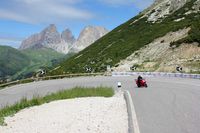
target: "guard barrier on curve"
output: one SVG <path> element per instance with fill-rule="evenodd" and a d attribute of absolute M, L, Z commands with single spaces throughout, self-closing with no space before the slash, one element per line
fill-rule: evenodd
<path fill-rule="evenodd" d="M 192 74 L 178 73 L 174 73 L 158 72 L 112 72 L 112 76 L 130 76 L 139 75 L 146 76 L 161 77 L 172 77 L 187 78 L 196 79 L 200 79 L 200 74 Z"/>
<path fill-rule="evenodd" d="M 30 78 L 19 80 L 14 81 L 2 84 L 0 84 L 0 89 L 8 86 L 11 86 L 19 84 L 28 83 L 37 81 L 48 80 L 58 79 L 67 78 L 77 77 L 84 76 L 101 76 L 105 75 L 106 77 L 105 73 L 78 73 L 74 74 L 70 74 L 60 75 L 50 76 L 40 77 L 34 78 Z"/>

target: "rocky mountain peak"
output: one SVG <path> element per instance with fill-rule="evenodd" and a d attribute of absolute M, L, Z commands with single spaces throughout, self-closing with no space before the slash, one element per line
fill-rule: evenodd
<path fill-rule="evenodd" d="M 96 35 L 103 36 L 104 34 L 105 33 L 109 31 L 105 28 L 100 26 L 93 26 L 89 25 L 91 26 L 87 26 L 81 31 L 83 32 L 81 32 L 79 37 L 81 38 L 83 36 L 89 33 L 95 33 Z"/>
<path fill-rule="evenodd" d="M 57 32 L 57 28 L 55 24 L 50 24 L 46 29 L 45 27 L 44 32 Z"/>
<path fill-rule="evenodd" d="M 91 44 L 93 43 L 100 38 L 104 36 L 104 35 L 108 33 L 108 30 L 103 27 L 97 26 L 88 26 L 84 28 L 80 34 L 78 38 L 76 43 L 76 47 L 80 50 L 81 50 L 87 47 Z"/>
<path fill-rule="evenodd" d="M 50 44 L 57 44 L 62 42 L 60 34 L 57 30 L 56 26 L 53 24 L 50 25 L 41 32 L 41 35 L 43 39 L 43 45 L 47 45 L 48 46 Z"/>
<path fill-rule="evenodd" d="M 61 37 L 64 41 L 68 43 L 73 44 L 76 40 L 72 33 L 70 29 L 66 29 L 62 32 Z"/>

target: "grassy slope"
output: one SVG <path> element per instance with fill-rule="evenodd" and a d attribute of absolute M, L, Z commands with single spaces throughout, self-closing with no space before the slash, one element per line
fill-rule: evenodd
<path fill-rule="evenodd" d="M 35 50 L 29 49 L 23 50 L 22 53 L 23 53 L 30 58 L 32 62 L 39 63 L 49 63 L 50 60 L 51 62 L 51 60 L 60 58 L 64 56 L 64 54 L 59 53 L 51 49 L 46 48 L 42 48 L 42 49 Z"/>
<path fill-rule="evenodd" d="M 18 103 L 17 103 L 14 105 L 6 107 L 0 110 L 0 125 L 6 124 L 4 122 L 4 117 L 11 115 L 12 115 L 25 108 L 33 106 L 39 105 L 53 101 L 58 100 L 73 98 L 80 97 L 86 97 L 97 96 L 110 97 L 114 95 L 114 92 L 112 88 L 103 87 L 91 88 L 86 88 L 78 87 L 70 90 L 66 90 L 51 94 L 44 97 L 39 97 L 33 98 L 33 99 L 28 101 L 27 99 L 23 99 Z"/>
<path fill-rule="evenodd" d="M 73 55 L 69 54 L 71 55 L 65 55 L 57 52 L 51 49 L 45 48 L 40 49 L 36 50 L 27 49 L 27 50 L 20 51 L 11 47 L 7 46 L 0 46 L 0 77 L 12 76 L 13 79 L 24 78 L 27 76 L 31 76 L 32 72 L 33 73 L 40 68 L 43 67 L 43 68 L 50 67 L 55 64 L 58 63 L 63 60 L 64 57 L 67 58 Z"/>
<path fill-rule="evenodd" d="M 132 22 L 138 19 L 141 16 L 139 15 L 131 19 L 127 22 L 121 25 L 112 31 L 102 38 L 97 41 L 92 45 L 82 51 L 78 54 L 60 64 L 61 67 L 49 74 L 54 75 L 65 73 L 80 73 L 85 72 L 87 66 L 93 68 L 93 72 L 102 72 L 106 70 L 107 65 L 115 66 L 120 60 L 124 59 L 130 55 L 135 51 L 143 47 L 151 42 L 155 39 L 162 36 L 171 31 L 176 31 L 185 27 L 195 26 L 195 24 L 199 27 L 200 14 L 191 14 L 187 16 L 184 15 L 183 14 L 188 11 L 185 10 L 191 9 L 192 5 L 195 0 L 190 1 L 192 2 L 187 3 L 184 7 L 180 9 L 176 12 L 169 16 L 160 23 L 156 23 L 154 24 L 146 22 L 147 18 L 144 18 L 131 25 Z M 177 22 L 173 21 L 184 16 L 186 18 L 181 21 Z"/>
<path fill-rule="evenodd" d="M 8 75 L 12 75 L 24 68 L 24 66 L 27 66 L 30 62 L 29 58 L 21 53 L 21 52 L 15 49 L 8 46 L 0 46 L 0 76 L 4 77 L 4 76 Z"/>
<path fill-rule="evenodd" d="M 51 67 L 53 63 L 52 61 L 55 60 L 61 59 L 66 55 L 57 52 L 51 49 L 46 48 L 42 48 L 42 49 L 35 50 L 31 49 L 27 49 L 22 51 L 21 52 L 30 59 L 30 64 L 28 66 L 24 67 L 25 68 L 14 75 L 14 78 L 25 78 L 27 76 L 31 76 L 31 74 L 41 68 L 44 68 Z"/>

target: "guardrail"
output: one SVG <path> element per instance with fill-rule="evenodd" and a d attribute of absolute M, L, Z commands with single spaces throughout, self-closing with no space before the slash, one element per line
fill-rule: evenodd
<path fill-rule="evenodd" d="M 81 73 L 77 74 L 69 74 L 61 75 L 49 76 L 43 77 L 33 78 L 29 78 L 21 80 L 18 80 L 2 84 L 0 84 L 0 89 L 6 87 L 15 85 L 20 84 L 33 82 L 37 81 L 48 80 L 56 79 L 69 78 L 83 76 L 102 76 L 106 74 L 104 73 Z"/>
<path fill-rule="evenodd" d="M 36 81 L 47 80 L 57 79 L 68 78 L 82 76 L 104 76 L 102 75 L 111 76 L 126 76 L 141 75 L 145 76 L 162 77 L 176 77 L 185 78 L 200 79 L 200 74 L 193 74 L 177 73 L 173 73 L 157 72 L 112 72 L 111 74 L 109 73 L 86 73 L 72 74 L 60 75 L 50 76 L 34 78 L 30 78 L 21 80 L 18 80 L 2 84 L 0 84 L 0 89 L 6 87 L 15 85 L 20 84 L 34 82 Z"/>
<path fill-rule="evenodd" d="M 130 76 L 139 75 L 146 76 L 161 77 L 174 77 L 185 78 L 200 79 L 200 74 L 194 74 L 178 73 L 174 73 L 158 72 L 112 72 L 112 76 Z"/>

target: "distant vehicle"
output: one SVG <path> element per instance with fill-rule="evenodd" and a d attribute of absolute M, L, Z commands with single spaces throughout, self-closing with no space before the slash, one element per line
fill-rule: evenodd
<path fill-rule="evenodd" d="M 138 79 L 135 79 L 135 81 L 137 85 L 139 88 L 142 87 L 146 87 L 147 88 L 148 87 L 147 83 L 145 79 L 142 79 L 138 81 Z"/>
<path fill-rule="evenodd" d="M 121 88 L 122 86 L 121 82 L 118 82 L 117 85 L 118 88 Z"/>

